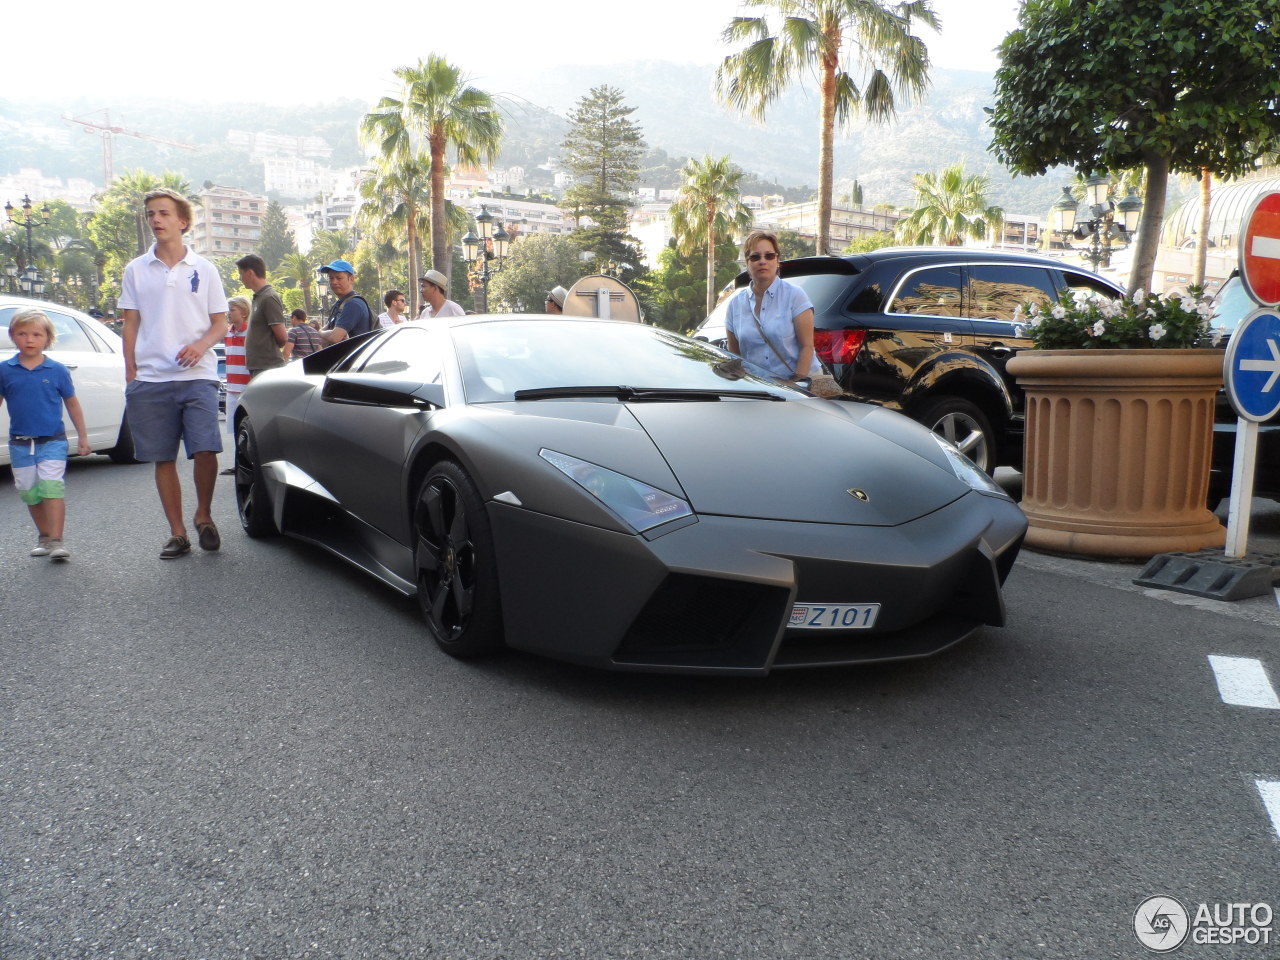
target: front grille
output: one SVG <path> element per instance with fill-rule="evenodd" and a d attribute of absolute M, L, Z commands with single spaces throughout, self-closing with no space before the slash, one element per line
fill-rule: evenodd
<path fill-rule="evenodd" d="M 750 583 L 682 574 L 669 574 L 634 620 L 613 658 L 620 663 L 667 664 L 675 666 L 760 667 L 766 662 L 788 602 L 788 590 Z"/>

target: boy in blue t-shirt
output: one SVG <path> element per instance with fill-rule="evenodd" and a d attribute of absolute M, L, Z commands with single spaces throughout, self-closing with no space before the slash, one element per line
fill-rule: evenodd
<path fill-rule="evenodd" d="M 28 308 L 15 311 L 9 325 L 9 336 L 19 352 L 0 364 L 0 404 L 9 401 L 11 468 L 21 500 L 27 505 L 38 531 L 38 542 L 31 554 L 61 561 L 71 557 L 63 542 L 65 514 L 65 490 L 64 477 L 69 447 L 61 415 L 64 404 L 78 435 L 78 452 L 82 457 L 91 453 L 83 415 L 67 366 L 46 357 L 43 351 L 52 345 L 57 335 L 52 323 L 43 311 Z"/>

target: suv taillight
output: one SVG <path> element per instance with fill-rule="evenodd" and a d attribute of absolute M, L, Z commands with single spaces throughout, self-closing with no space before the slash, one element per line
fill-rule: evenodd
<path fill-rule="evenodd" d="M 834 330 L 814 330 L 815 351 L 820 359 L 827 364 L 847 364 L 852 363 L 864 342 L 866 334 L 866 330 L 845 328 Z"/>

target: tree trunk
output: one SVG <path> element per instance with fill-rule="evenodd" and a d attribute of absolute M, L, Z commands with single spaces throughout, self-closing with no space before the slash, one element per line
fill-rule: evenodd
<path fill-rule="evenodd" d="M 409 289 L 407 293 L 410 306 L 410 317 L 417 317 L 421 307 L 419 302 L 418 266 L 416 254 L 418 241 L 417 232 L 417 220 L 418 212 L 416 206 L 410 202 L 407 206 L 408 222 L 408 253 Z"/>
<path fill-rule="evenodd" d="M 836 74 L 837 60 L 824 58 L 821 65 L 821 96 L 817 239 L 815 253 L 820 256 L 830 253 L 830 227 L 833 191 L 833 159 L 835 119 Z"/>
<path fill-rule="evenodd" d="M 1146 183 L 1141 221 L 1136 242 L 1128 288 L 1130 295 L 1140 289 L 1150 291 L 1162 228 L 1169 170 L 1168 157 L 1147 151 L 1145 155 Z"/>
<path fill-rule="evenodd" d="M 444 186 L 446 162 L 445 157 L 446 142 L 443 131 L 433 132 L 429 138 L 430 152 L 430 198 L 431 220 L 430 226 L 432 249 L 432 268 L 450 277 L 453 258 L 448 255 L 448 243 Z"/>
<path fill-rule="evenodd" d="M 716 240 L 712 217 L 708 220 L 706 241 L 707 245 L 706 267 L 707 271 L 706 315 L 710 315 L 715 305 L 715 244 Z"/>
<path fill-rule="evenodd" d="M 1206 269 L 1211 196 L 1212 190 L 1212 174 L 1208 167 L 1201 169 L 1199 223 L 1192 273 L 1192 283 L 1199 287 L 1203 287 Z"/>

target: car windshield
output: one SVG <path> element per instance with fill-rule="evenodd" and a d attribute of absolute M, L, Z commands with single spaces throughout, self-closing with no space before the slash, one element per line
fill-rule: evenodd
<path fill-rule="evenodd" d="M 1214 313 L 1209 323 L 1215 339 L 1233 333 L 1244 318 L 1258 308 L 1258 304 L 1250 298 L 1238 276 L 1233 276 L 1223 284 L 1214 301 Z"/>
<path fill-rule="evenodd" d="M 658 328 L 618 321 L 577 320 L 547 321 L 521 319 L 460 324 L 449 329 L 458 355 L 468 402 L 510 401 L 521 391 L 521 399 L 594 396 L 622 399 L 663 399 L 663 392 L 670 392 L 672 400 L 762 395 L 768 398 L 794 396 L 795 391 L 776 382 L 762 369 L 715 348 Z"/>

